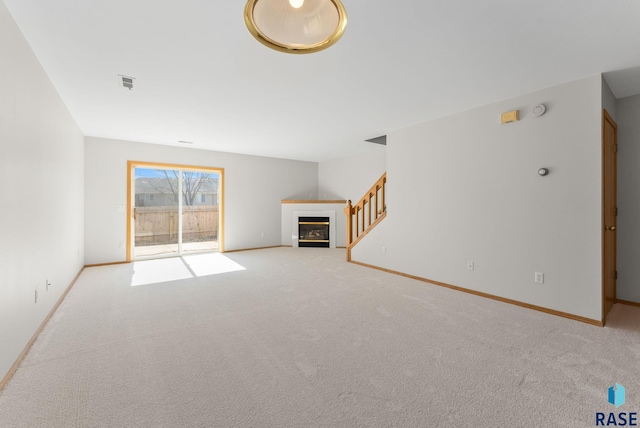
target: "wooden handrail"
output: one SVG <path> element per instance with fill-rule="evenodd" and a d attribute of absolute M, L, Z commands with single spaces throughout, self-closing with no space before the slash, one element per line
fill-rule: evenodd
<path fill-rule="evenodd" d="M 346 216 L 346 227 L 347 261 L 351 261 L 351 249 L 374 227 L 386 216 L 385 188 L 386 186 L 386 171 L 361 199 L 356 205 L 352 205 L 351 200 L 347 201 L 347 205 L 344 211 Z"/>

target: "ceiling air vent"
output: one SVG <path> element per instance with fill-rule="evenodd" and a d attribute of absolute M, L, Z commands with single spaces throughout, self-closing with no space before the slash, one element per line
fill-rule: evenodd
<path fill-rule="evenodd" d="M 135 78 L 122 75 L 118 75 L 119 79 L 119 82 L 121 86 L 130 90 L 134 89 L 133 88 L 133 82 Z"/>
<path fill-rule="evenodd" d="M 384 135 L 382 136 L 381 136 L 373 138 L 366 140 L 365 141 L 373 143 L 382 145 L 386 145 L 386 141 L 387 137 L 388 136 Z"/>

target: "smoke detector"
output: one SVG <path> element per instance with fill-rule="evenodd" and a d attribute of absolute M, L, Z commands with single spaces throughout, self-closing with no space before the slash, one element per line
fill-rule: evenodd
<path fill-rule="evenodd" d="M 132 90 L 133 89 L 133 85 L 135 78 L 127 76 L 122 75 L 118 75 L 118 78 L 119 86 Z"/>

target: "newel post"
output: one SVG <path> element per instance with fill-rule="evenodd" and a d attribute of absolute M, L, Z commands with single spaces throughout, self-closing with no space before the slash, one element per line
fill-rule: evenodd
<path fill-rule="evenodd" d="M 344 212 L 346 216 L 346 243 L 348 247 L 352 242 L 353 241 L 352 236 L 352 221 L 353 209 L 351 200 L 348 200 Z"/>
<path fill-rule="evenodd" d="M 352 234 L 353 209 L 351 200 L 348 200 L 344 212 L 346 216 L 346 247 L 347 247 L 346 251 L 347 261 L 350 262 L 351 260 L 351 245 L 353 241 Z"/>

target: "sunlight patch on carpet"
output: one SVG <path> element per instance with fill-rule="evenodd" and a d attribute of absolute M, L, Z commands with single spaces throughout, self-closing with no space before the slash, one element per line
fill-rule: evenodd
<path fill-rule="evenodd" d="M 227 257 L 220 253 L 206 253 L 208 254 L 189 255 L 189 256 L 140 261 L 133 263 L 134 271 L 131 282 L 131 286 L 136 286 L 161 283 L 166 282 L 238 271 L 246 269 Z"/>

